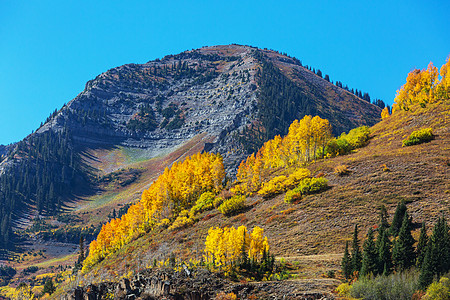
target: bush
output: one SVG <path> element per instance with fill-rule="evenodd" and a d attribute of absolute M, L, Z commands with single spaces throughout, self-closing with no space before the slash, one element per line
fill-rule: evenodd
<path fill-rule="evenodd" d="M 350 132 L 346 135 L 344 135 L 344 137 L 348 142 L 353 151 L 354 148 L 355 149 L 360 148 L 366 145 L 367 141 L 369 140 L 370 134 L 370 130 L 368 126 L 363 126 L 350 130 Z"/>
<path fill-rule="evenodd" d="M 304 179 L 311 176 L 311 174 L 309 170 L 305 168 L 301 168 L 299 169 L 298 169 L 291 174 L 290 174 L 288 178 L 285 182 L 285 187 L 291 189 L 295 187 L 297 185 Z"/>
<path fill-rule="evenodd" d="M 285 197 L 284 196 L 284 201 L 287 203 L 291 203 L 296 201 L 301 200 L 302 194 L 300 190 L 301 189 L 297 187 L 297 188 L 287 191 Z"/>
<path fill-rule="evenodd" d="M 306 178 L 299 184 L 298 188 L 300 192 L 304 195 L 316 193 L 325 190 L 328 186 L 328 180 L 325 178 L 321 177 L 319 178 Z"/>
<path fill-rule="evenodd" d="M 26 268 L 21 272 L 26 273 L 33 273 L 37 272 L 39 268 L 36 266 L 30 266 Z"/>
<path fill-rule="evenodd" d="M 350 295 L 351 287 L 352 286 L 347 283 L 341 283 L 336 289 L 337 294 L 342 297 L 349 297 Z"/>
<path fill-rule="evenodd" d="M 214 205 L 214 199 L 215 195 L 211 192 L 204 192 L 198 199 L 195 204 L 191 209 L 191 215 L 194 215 L 203 211 L 212 209 Z"/>
<path fill-rule="evenodd" d="M 233 196 L 233 197 L 223 202 L 218 208 L 218 209 L 222 214 L 227 216 L 232 214 L 244 208 L 245 206 L 246 197 L 244 196 Z"/>
<path fill-rule="evenodd" d="M 340 176 L 348 175 L 350 172 L 347 165 L 339 165 L 334 168 L 334 173 L 338 174 Z"/>
<path fill-rule="evenodd" d="M 348 154 L 353 150 L 365 146 L 370 136 L 370 128 L 366 126 L 362 126 L 357 128 L 353 129 L 347 134 L 343 133 L 339 138 L 332 139 L 328 144 L 325 149 L 326 155 L 330 156 L 334 156 Z"/>
<path fill-rule="evenodd" d="M 285 182 L 287 179 L 287 177 L 283 175 L 279 176 L 278 176 L 263 184 L 262 188 L 257 193 L 265 198 L 269 198 L 285 191 Z"/>
<path fill-rule="evenodd" d="M 188 227 L 194 224 L 194 220 L 187 216 L 181 215 L 177 217 L 177 218 L 169 228 L 169 230 L 174 230 Z"/>
<path fill-rule="evenodd" d="M 443 277 L 438 281 L 440 282 L 433 282 L 428 288 L 424 298 L 422 299 L 431 300 L 445 300 L 450 299 L 450 282 L 449 278 L 445 277 Z"/>
<path fill-rule="evenodd" d="M 352 297 L 371 300 L 396 299 L 411 299 L 415 293 L 419 286 L 418 283 L 419 273 L 415 271 L 408 271 L 406 272 L 398 273 L 387 276 L 380 276 L 373 278 L 365 277 L 361 278 L 353 284 L 350 293 Z"/>
<path fill-rule="evenodd" d="M 213 201 L 213 205 L 216 209 L 217 208 L 224 202 L 224 198 L 220 197 L 216 197 Z"/>
<path fill-rule="evenodd" d="M 411 134 L 407 139 L 403 140 L 402 145 L 403 146 L 410 146 L 419 144 L 431 141 L 434 137 L 433 133 L 431 128 L 426 128 L 421 130 L 413 131 Z"/>

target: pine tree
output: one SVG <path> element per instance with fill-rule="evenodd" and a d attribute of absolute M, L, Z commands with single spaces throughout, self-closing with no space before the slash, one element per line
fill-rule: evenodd
<path fill-rule="evenodd" d="M 361 275 L 365 276 L 371 273 L 376 274 L 378 270 L 378 261 L 377 252 L 375 244 L 373 237 L 373 231 L 371 227 L 368 232 L 366 241 L 364 242 L 363 249 L 363 255 L 361 271 Z"/>
<path fill-rule="evenodd" d="M 431 240 L 426 247 L 426 252 L 424 258 L 421 269 L 421 272 L 419 278 L 419 285 L 422 290 L 425 290 L 433 281 L 434 276 L 436 272 L 435 266 L 435 262 L 433 258 L 435 254 L 433 250 L 434 247 L 432 245 Z"/>
<path fill-rule="evenodd" d="M 436 273 L 439 277 L 449 271 L 450 267 L 450 252 L 450 245 L 447 222 L 444 217 L 438 219 L 438 221 L 433 231 L 433 234 L 431 238 L 431 241 L 433 249 L 433 260 L 435 261 L 434 265 L 436 270 Z"/>
<path fill-rule="evenodd" d="M 358 225 L 355 225 L 353 236 L 352 246 L 351 261 L 352 273 L 355 272 L 359 272 L 361 268 L 362 260 L 362 256 L 361 251 L 359 246 L 358 233 Z"/>
<path fill-rule="evenodd" d="M 404 201 L 401 201 L 397 206 L 393 219 L 390 230 L 392 235 L 395 237 L 398 235 L 400 228 L 402 224 L 403 219 L 407 209 Z"/>
<path fill-rule="evenodd" d="M 416 256 L 413 244 L 414 245 L 415 241 L 411 234 L 411 219 L 406 212 L 403 219 L 402 225 L 399 232 L 398 237 L 394 244 L 393 251 L 392 255 L 393 263 L 396 269 L 402 271 L 406 270 L 415 264 L 415 260 Z"/>
<path fill-rule="evenodd" d="M 380 232 L 377 240 L 378 263 L 378 270 L 379 274 L 387 275 L 390 274 L 392 268 L 391 245 L 391 244 L 387 230 L 383 230 L 385 231 Z"/>
<path fill-rule="evenodd" d="M 48 293 L 49 295 L 53 294 L 56 289 L 51 278 L 47 280 L 44 286 L 43 290 L 43 294 Z"/>
<path fill-rule="evenodd" d="M 77 264 L 79 264 L 81 266 L 85 258 L 84 241 L 84 239 L 82 235 L 81 234 L 79 241 L 79 254 Z"/>
<path fill-rule="evenodd" d="M 419 238 L 419 240 L 416 251 L 417 253 L 416 267 L 421 268 L 426 253 L 428 240 L 428 236 L 427 235 L 425 222 L 423 222 Z"/>
<path fill-rule="evenodd" d="M 347 240 L 344 252 L 344 257 L 343 255 L 341 266 L 342 264 L 342 271 L 346 279 L 350 278 L 352 271 L 351 258 L 348 249 L 348 242 Z"/>
<path fill-rule="evenodd" d="M 389 228 L 388 215 L 386 208 L 384 205 L 381 205 L 379 215 L 379 221 L 378 230 L 379 232 L 384 231 Z"/>

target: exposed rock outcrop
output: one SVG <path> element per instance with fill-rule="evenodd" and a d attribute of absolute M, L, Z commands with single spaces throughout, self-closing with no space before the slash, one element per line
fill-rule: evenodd
<path fill-rule="evenodd" d="M 189 276 L 184 272 L 175 272 L 171 270 L 149 270 L 138 274 L 131 279 L 122 279 L 116 283 L 107 283 L 93 284 L 83 287 L 77 287 L 61 298 L 63 300 L 71 300 L 112 299 L 154 299 L 189 300 L 201 300 L 214 299 L 219 292 L 229 293 L 233 293 L 241 299 L 306 299 L 310 300 L 321 299 L 334 299 L 333 295 L 316 289 L 331 284 L 327 282 L 296 281 L 270 282 L 240 283 L 230 282 L 216 275 L 205 270 L 200 270 Z"/>

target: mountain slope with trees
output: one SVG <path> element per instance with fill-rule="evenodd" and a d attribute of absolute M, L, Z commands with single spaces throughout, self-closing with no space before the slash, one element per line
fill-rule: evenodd
<path fill-rule="evenodd" d="M 249 46 L 227 45 L 200 48 L 140 64 L 130 64 L 111 69 L 87 82 L 84 91 L 60 109 L 52 112 L 36 131 L 17 144 L 1 148 L 2 159 L 0 163 L 0 200 L 2 204 L 0 219 L 2 240 L 0 244 L 1 249 L 13 249 L 21 240 L 15 229 L 27 229 L 33 220 L 55 216 L 73 209 L 81 199 L 90 199 L 101 194 L 107 178 L 120 178 L 121 184 L 129 187 L 135 183 L 135 192 L 121 203 L 129 202 L 156 178 L 161 169 L 157 167 L 152 174 L 140 177 L 141 170 L 164 156 L 162 168 L 181 158 L 174 154 L 185 150 L 184 156 L 203 150 L 221 153 L 227 170 L 234 174 L 241 160 L 277 134 L 286 134 L 291 121 L 313 113 L 323 117 L 332 117 L 333 132 L 337 134 L 357 126 L 375 124 L 379 118 L 380 107 L 360 98 L 359 94 L 335 85 L 303 66 L 299 60 L 271 50 L 264 50 Z M 123 173 L 131 164 L 133 171 Z M 286 73 L 285 65 L 291 69 L 292 73 Z"/>

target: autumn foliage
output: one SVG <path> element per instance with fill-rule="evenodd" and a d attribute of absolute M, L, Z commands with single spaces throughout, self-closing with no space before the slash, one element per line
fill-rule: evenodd
<path fill-rule="evenodd" d="M 421 70 L 416 69 L 409 73 L 406 80 L 406 83 L 398 90 L 393 107 L 393 113 L 400 110 L 409 110 L 410 106 L 414 104 L 419 104 L 424 105 L 428 103 L 435 103 L 444 100 L 450 100 L 450 76 L 449 72 L 450 64 L 450 55 L 445 64 L 441 67 L 440 71 L 430 62 L 427 69 Z M 439 74 L 441 78 L 439 81 Z"/>
<path fill-rule="evenodd" d="M 89 254 L 84 263 L 83 269 L 85 270 L 111 253 L 116 251 L 132 240 L 156 226 L 163 224 L 168 225 L 173 222 L 171 229 L 180 228 L 192 224 L 193 220 L 189 218 L 189 209 L 196 204 L 198 198 L 206 192 L 217 193 L 222 189 L 222 184 L 225 174 L 222 158 L 219 154 L 202 153 L 194 155 L 179 163 L 174 163 L 171 168 L 167 168 L 150 187 L 149 189 L 144 191 L 140 201 L 129 208 L 126 214 L 120 218 L 114 219 L 103 226 L 96 240 L 91 243 L 89 249 Z M 202 198 L 208 198 L 208 194 Z"/>
<path fill-rule="evenodd" d="M 328 121 L 317 116 L 313 117 L 308 115 L 299 121 L 296 120 L 290 125 L 288 133 L 284 138 L 276 136 L 271 140 L 267 141 L 256 154 L 253 154 L 240 164 L 237 176 L 238 185 L 234 188 L 234 192 L 239 193 L 255 192 L 259 190 L 263 182 L 264 175 L 271 169 L 275 169 L 281 167 L 286 167 L 313 160 L 323 156 L 325 148 L 332 137 L 331 130 L 331 126 Z"/>
<path fill-rule="evenodd" d="M 244 258 L 245 259 L 255 260 L 262 259 L 263 255 L 269 251 L 269 246 L 267 238 L 264 235 L 263 229 L 257 226 L 254 227 L 251 233 L 247 230 L 246 226 L 241 226 L 236 229 L 235 227 L 227 227 L 223 228 L 215 227 L 210 227 L 205 243 L 205 256 L 206 262 L 210 264 L 214 269 L 229 270 L 232 265 L 237 263 Z"/>

